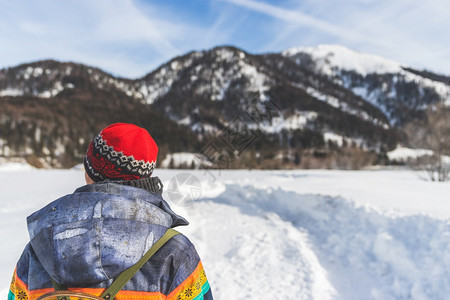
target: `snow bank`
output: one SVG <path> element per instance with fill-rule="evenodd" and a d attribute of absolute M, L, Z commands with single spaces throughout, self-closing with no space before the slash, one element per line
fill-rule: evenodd
<path fill-rule="evenodd" d="M 421 157 L 427 156 L 431 156 L 435 153 L 431 150 L 425 149 L 413 149 L 399 146 L 395 149 L 387 153 L 389 160 L 394 161 L 401 162 L 405 162 L 411 159 L 417 159 Z M 450 156 L 443 155 L 441 157 L 444 164 L 450 164 Z"/>
<path fill-rule="evenodd" d="M 197 221 L 196 228 L 191 228 L 191 234 L 194 240 L 203 247 L 202 252 L 206 253 L 204 260 L 216 286 L 215 294 L 218 299 L 265 299 L 444 299 L 450 291 L 450 286 L 447 280 L 450 268 L 450 233 L 449 222 L 422 216 L 410 216 L 406 217 L 385 215 L 369 207 L 361 206 L 342 198 L 289 192 L 279 189 L 261 189 L 229 183 L 222 194 L 214 198 L 204 199 L 187 213 Z M 219 242 L 212 243 L 210 238 L 220 236 Z"/>
<path fill-rule="evenodd" d="M 400 161 L 404 162 L 408 160 L 409 159 L 416 159 L 420 157 L 433 155 L 433 151 L 426 149 L 413 149 L 399 146 L 395 149 L 387 153 L 387 155 L 390 161 Z"/>

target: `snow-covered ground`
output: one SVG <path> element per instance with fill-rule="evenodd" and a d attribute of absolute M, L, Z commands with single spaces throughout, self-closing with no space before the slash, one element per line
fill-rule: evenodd
<path fill-rule="evenodd" d="M 200 253 L 216 299 L 435 299 L 447 299 L 450 294 L 450 183 L 436 183 L 423 181 L 418 173 L 402 170 L 354 171 L 225 171 L 158 170 L 154 173 L 165 182 L 165 196 L 174 209 L 190 221 L 191 225 L 179 230 L 189 236 Z M 14 266 L 27 240 L 25 217 L 51 201 L 83 184 L 83 174 L 81 170 L 16 170 L 11 168 L 0 168 L 0 179 L 2 190 L 0 213 L 0 235 L 3 241 L 0 246 L 0 262 L 1 296 L 4 300 Z M 171 202 L 170 190 L 175 176 L 190 179 L 195 202 Z M 201 184 L 201 196 L 198 191 L 198 181 L 192 179 L 194 175 Z M 189 193 L 191 186 L 185 185 L 180 189 Z M 179 176 L 181 172 L 191 176 Z"/>

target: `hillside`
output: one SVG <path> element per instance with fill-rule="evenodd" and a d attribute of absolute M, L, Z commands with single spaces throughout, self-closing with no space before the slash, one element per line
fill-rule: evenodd
<path fill-rule="evenodd" d="M 228 167 L 246 167 L 257 168 L 298 166 L 307 161 L 326 161 L 327 167 L 351 167 L 351 162 L 338 162 L 337 157 L 364 156 L 364 164 L 384 163 L 386 152 L 408 142 L 402 130 L 407 123 L 422 119 L 426 108 L 437 103 L 450 103 L 450 87 L 448 77 L 407 67 L 370 55 L 360 54 L 339 46 L 325 46 L 290 49 L 281 53 L 253 55 L 234 47 L 224 46 L 205 51 L 194 51 L 173 59 L 142 78 L 132 80 L 113 76 L 96 68 L 74 63 L 64 63 L 50 60 L 31 63 L 0 70 L 0 156 L 26 156 L 37 164 L 56 166 L 71 166 L 81 158 L 89 141 L 96 132 L 109 123 L 118 121 L 134 123 L 147 128 L 161 147 L 160 161 L 170 152 L 203 152 L 210 142 L 220 143 L 220 155 L 229 157 Z M 237 146 L 236 139 L 227 141 L 231 133 L 249 142 Z"/>

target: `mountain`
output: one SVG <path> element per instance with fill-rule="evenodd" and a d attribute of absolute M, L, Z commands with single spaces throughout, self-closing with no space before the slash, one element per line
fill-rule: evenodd
<path fill-rule="evenodd" d="M 341 46 L 333 45 L 322 45 L 314 48 L 310 47 L 293 48 L 283 51 L 282 55 L 292 60 L 297 64 L 317 74 L 321 74 L 370 103 L 379 108 L 389 120 L 391 125 L 402 126 L 420 116 L 424 109 L 443 100 L 450 106 L 450 77 L 440 75 L 425 71 L 420 71 L 383 58 L 367 54 L 361 54 Z"/>
<path fill-rule="evenodd" d="M 200 147 L 196 136 L 186 128 L 175 123 L 165 116 L 157 112 L 153 108 L 130 96 L 127 87 L 133 81 L 116 78 L 100 70 L 79 64 L 50 61 L 41 61 L 0 71 L 0 156 L 27 156 L 37 165 L 68 167 L 80 162 L 92 137 L 102 128 L 114 122 L 131 122 L 152 130 L 152 135 L 158 143 L 160 150 L 160 157 L 164 158 L 169 151 L 194 151 Z"/>
<path fill-rule="evenodd" d="M 352 160 L 356 151 L 376 154 L 379 158 L 398 144 L 407 142 L 402 130 L 405 124 L 423 118 L 426 107 L 441 102 L 450 103 L 450 78 L 427 71 L 416 70 L 375 56 L 358 53 L 340 46 L 325 46 L 289 49 L 280 53 L 253 55 L 234 47 L 224 46 L 205 51 L 194 51 L 172 59 L 144 77 L 133 80 L 113 76 L 99 69 L 75 63 L 63 63 L 51 60 L 41 61 L 0 70 L 0 156 L 31 156 L 45 164 L 67 166 L 76 162 L 83 156 L 88 142 L 96 132 L 109 123 L 119 121 L 135 123 L 148 129 L 161 147 L 160 162 L 168 152 L 199 152 L 204 154 L 209 144 L 219 148 L 211 160 L 226 156 L 231 158 L 231 167 L 278 167 L 305 163 L 305 158 L 327 161 L 327 167 L 345 167 L 340 159 L 347 156 Z M 373 155 L 368 158 L 371 164 L 375 162 Z M 276 164 L 273 158 L 280 158 Z"/>

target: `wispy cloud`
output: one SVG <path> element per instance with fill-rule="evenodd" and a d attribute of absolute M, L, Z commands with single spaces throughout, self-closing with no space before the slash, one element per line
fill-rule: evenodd
<path fill-rule="evenodd" d="M 102 0 L 100 4 L 96 4 L 96 15 L 98 19 L 98 23 L 92 34 L 92 38 L 99 39 L 105 42 L 124 43 L 145 43 L 155 50 L 160 54 L 165 54 L 172 55 L 176 54 L 177 50 L 172 41 L 176 35 L 182 33 L 179 26 L 175 23 L 169 22 L 154 15 L 147 16 L 130 0 Z"/>
<path fill-rule="evenodd" d="M 361 52 L 372 53 L 410 65 L 431 69 L 450 74 L 450 43 L 447 38 L 447 30 L 450 26 L 450 0 L 425 1 L 421 0 L 279 0 L 194 0 L 187 2 L 180 0 L 167 1 L 161 0 L 64 0 L 16 1 L 0 0 L 0 67 L 10 66 L 20 63 L 47 58 L 76 61 L 100 67 L 109 72 L 123 76 L 132 77 L 141 76 L 175 56 L 183 54 L 190 50 L 205 49 L 224 44 L 232 44 L 251 52 L 273 52 L 296 46 L 313 46 L 319 44 L 337 43 Z"/>
<path fill-rule="evenodd" d="M 354 40 L 367 41 L 373 43 L 378 41 L 371 39 L 364 35 L 356 31 L 334 24 L 330 23 L 307 14 L 300 11 L 295 11 L 282 8 L 281 7 L 265 3 L 251 0 L 224 0 L 224 1 L 238 5 L 257 12 L 262 13 L 287 22 L 293 24 L 301 25 L 314 28 L 323 32 L 334 35 L 347 40 Z"/>
<path fill-rule="evenodd" d="M 383 0 L 363 0 L 359 1 L 349 0 L 336 1 L 330 0 L 278 1 L 274 5 L 274 1 L 238 0 L 221 0 L 271 18 L 274 22 L 272 36 L 265 45 L 260 45 L 260 49 L 264 51 L 275 48 L 333 43 L 338 43 L 358 51 L 376 54 L 407 64 L 422 68 L 431 68 L 449 74 L 450 70 L 450 42 L 446 41 L 446 30 L 450 25 L 450 19 L 448 13 L 450 9 L 450 2 L 445 0 L 426 1 L 412 0 L 399 0 L 395 1 Z"/>
<path fill-rule="evenodd" d="M 0 66 L 10 66 L 18 63 L 47 58 L 76 61 L 101 67 L 107 71 L 124 76 L 135 77 L 143 75 L 173 56 L 182 54 L 187 48 L 195 49 L 194 43 L 186 45 L 185 40 L 190 37 L 202 36 L 206 30 L 177 19 L 175 14 L 164 19 L 161 15 L 162 9 L 149 3 L 144 4 L 129 0 L 101 0 L 97 1 L 81 0 L 68 0 L 63 3 L 49 0 L 43 0 L 38 3 L 30 2 L 28 7 L 24 9 L 20 4 L 8 3 L 8 14 L 0 12 L 0 43 L 8 46 L 0 48 Z"/>
<path fill-rule="evenodd" d="M 44 35 L 46 31 L 45 27 L 38 23 L 29 22 L 27 21 L 23 21 L 25 22 L 20 22 L 19 27 L 22 31 L 36 36 L 40 36 Z"/>
<path fill-rule="evenodd" d="M 205 28 L 204 34 L 197 40 L 200 48 L 204 48 L 214 46 L 220 44 L 232 43 L 236 43 L 234 37 L 236 32 L 242 30 L 242 23 L 245 21 L 246 17 L 242 15 L 236 15 L 235 10 L 231 10 L 227 8 L 223 8 L 221 7 L 219 12 L 214 19 L 213 23 Z"/>

